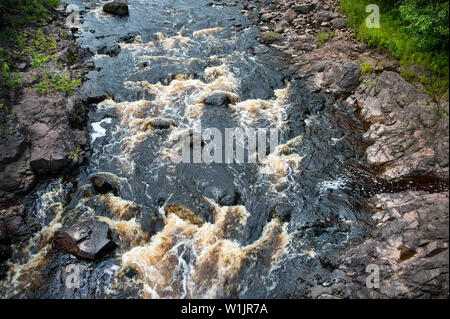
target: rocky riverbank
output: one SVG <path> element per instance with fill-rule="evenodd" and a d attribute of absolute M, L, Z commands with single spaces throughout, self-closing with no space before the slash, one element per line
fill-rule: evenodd
<path fill-rule="evenodd" d="M 313 298 L 427 298 L 431 297 L 448 298 L 449 278 L 448 270 L 449 210 L 448 180 L 449 176 L 449 111 L 448 92 L 438 100 L 428 96 L 421 84 L 409 83 L 399 75 L 399 65 L 392 59 L 356 40 L 353 32 L 346 27 L 348 21 L 339 8 L 339 0 L 317 1 L 311 0 L 295 1 L 286 0 L 265 2 L 257 1 L 246 1 L 245 13 L 258 23 L 262 33 L 259 41 L 282 50 L 291 56 L 294 62 L 292 67 L 305 82 L 316 92 L 325 92 L 345 100 L 368 124 L 368 129 L 364 136 L 368 145 L 366 153 L 368 162 L 379 172 L 379 177 L 392 184 L 406 179 L 407 188 L 378 190 L 376 195 L 368 199 L 375 225 L 372 236 L 359 245 L 343 252 L 341 260 L 335 262 L 338 273 L 334 284 L 315 287 L 309 295 Z M 368 289 L 366 285 L 366 267 L 370 264 L 378 265 L 380 273 L 380 288 Z M 369 72 L 362 70 L 362 64 L 371 65 Z M 427 187 L 431 180 L 439 188 Z"/>
<path fill-rule="evenodd" d="M 0 203 L 4 204 L 11 203 L 20 195 L 32 188 L 39 176 L 58 174 L 68 168 L 72 168 L 80 164 L 88 149 L 87 136 L 83 129 L 85 118 L 86 106 L 79 95 L 45 87 L 45 92 L 39 91 L 39 85 L 44 85 L 44 79 L 40 84 L 38 78 L 43 70 L 33 67 L 37 62 L 27 55 L 18 54 L 13 58 L 20 61 L 16 64 L 23 77 L 20 87 L 2 90 L 0 98 L 3 107 L 0 111 L 1 121 L 0 141 L 2 148 L 0 160 Z M 85 62 L 89 52 L 80 48 L 76 45 L 74 33 L 77 31 L 66 28 L 65 21 L 67 15 L 64 7 L 60 7 L 58 11 L 52 13 L 51 22 L 44 26 L 35 26 L 27 28 L 24 33 L 30 35 L 43 32 L 39 41 L 54 41 L 55 46 L 46 58 L 45 69 L 56 74 L 70 74 L 72 78 L 81 77 L 93 67 L 93 63 Z"/>
<path fill-rule="evenodd" d="M 53 77 L 47 82 L 42 77 L 43 69 L 47 74 L 70 75 L 66 78 L 81 78 L 94 67 L 87 59 L 91 53 L 77 46 L 75 34 L 79 30 L 70 28 L 65 24 L 68 14 L 65 6 L 61 6 L 51 13 L 45 25 L 30 26 L 23 31 L 34 45 L 47 47 L 45 41 L 52 44 L 51 50 L 46 50 L 45 61 L 37 68 L 37 59 L 27 54 L 17 54 L 13 56 L 16 61 L 17 72 L 21 72 L 22 78 L 20 86 L 16 88 L 6 88 L 0 91 L 0 102 L 3 106 L 0 110 L 0 144 L 1 148 L 0 159 L 0 208 L 4 208 L 0 213 L 0 262 L 10 257 L 10 242 L 26 240 L 34 232 L 34 221 L 24 213 L 24 207 L 19 205 L 22 195 L 30 191 L 39 180 L 51 176 L 56 176 L 67 173 L 81 164 L 90 151 L 85 126 L 87 103 L 77 92 L 64 87 L 60 91 L 54 87 L 66 80 L 60 77 L 58 84 Z M 7 50 L 16 50 L 13 46 Z"/>

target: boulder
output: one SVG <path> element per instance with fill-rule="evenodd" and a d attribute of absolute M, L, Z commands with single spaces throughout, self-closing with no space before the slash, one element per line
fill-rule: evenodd
<path fill-rule="evenodd" d="M 314 89 L 319 88 L 328 90 L 336 94 L 353 93 L 360 83 L 361 67 L 350 61 L 337 62 L 329 61 L 322 61 L 318 62 L 314 62 L 300 70 L 300 75 Z"/>
<path fill-rule="evenodd" d="M 346 28 L 347 24 L 347 18 L 336 18 L 331 22 L 335 30 L 336 29 L 342 29 Z"/>
<path fill-rule="evenodd" d="M 62 228 L 55 233 L 53 244 L 54 248 L 73 255 L 80 259 L 93 260 L 97 260 L 116 247 L 116 243 L 111 238 L 111 233 L 107 224 L 97 220 L 90 220 L 74 226 Z"/>
<path fill-rule="evenodd" d="M 147 127 L 148 128 L 152 128 L 160 130 L 165 130 L 170 128 L 171 127 L 171 123 L 169 120 L 163 119 L 154 119 L 150 121 Z"/>
<path fill-rule="evenodd" d="M 112 185 L 103 178 L 98 176 L 94 176 L 90 179 L 93 186 L 99 193 L 104 194 L 111 192 L 116 193 L 117 193 L 117 189 L 116 186 Z"/>
<path fill-rule="evenodd" d="M 66 168 L 74 162 L 73 155 L 79 145 L 72 131 L 66 123 L 58 123 L 58 126 L 52 127 L 43 123 L 36 123 L 31 126 L 31 133 L 34 134 L 32 143 L 31 158 L 30 164 L 34 172 L 38 174 L 54 174 Z"/>
<path fill-rule="evenodd" d="M 25 209 L 23 205 L 15 206 L 11 207 L 6 210 L 1 211 L 1 215 L 4 216 L 4 227 L 6 228 L 6 232 L 9 238 L 23 238 L 28 236 L 31 234 L 31 230 L 26 222 L 25 217 Z"/>
<path fill-rule="evenodd" d="M 260 18 L 261 18 L 262 21 L 267 22 L 271 21 L 273 19 L 277 16 L 277 13 L 275 12 L 268 12 L 270 13 L 265 13 L 261 14 Z"/>
<path fill-rule="evenodd" d="M 98 50 L 97 53 L 100 54 L 107 55 L 111 57 L 113 57 L 118 56 L 121 51 L 121 49 L 120 45 L 116 44 L 113 45 L 108 47 L 109 46 L 105 46 Z"/>
<path fill-rule="evenodd" d="M 126 35 L 121 37 L 119 40 L 119 42 L 130 43 L 132 43 L 139 34 L 136 32 L 131 32 Z"/>
<path fill-rule="evenodd" d="M 228 104 L 230 101 L 229 97 L 227 94 L 223 93 L 217 93 L 207 97 L 204 99 L 204 103 L 208 105 L 221 106 Z"/>
<path fill-rule="evenodd" d="M 311 4 L 306 4 L 298 5 L 294 6 L 294 10 L 302 14 L 306 14 L 315 9 L 315 3 L 309 3 Z"/>
<path fill-rule="evenodd" d="M 124 1 L 120 0 L 117 0 L 107 3 L 103 6 L 103 10 L 104 12 L 119 16 L 125 16 L 129 15 L 129 11 L 128 4 Z"/>

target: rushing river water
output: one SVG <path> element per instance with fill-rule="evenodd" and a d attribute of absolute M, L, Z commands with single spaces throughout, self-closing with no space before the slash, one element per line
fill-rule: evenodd
<path fill-rule="evenodd" d="M 13 261 L 8 279 L 3 284 L 2 291 L 6 297 L 51 297 L 90 298 L 94 297 L 161 298 L 279 298 L 308 297 L 308 289 L 332 280 L 339 251 L 362 239 L 371 228 L 364 204 L 364 183 L 360 176 L 367 176 L 364 161 L 363 124 L 358 118 L 354 109 L 332 96 L 311 91 L 289 70 L 289 60 L 280 53 L 258 42 L 259 29 L 241 13 L 241 1 L 231 6 L 221 1 L 191 0 L 129 0 L 130 17 L 120 18 L 104 14 L 101 8 L 104 2 L 69 0 L 83 9 L 87 7 L 81 22 L 79 44 L 94 51 L 117 44 L 122 48 L 118 56 L 96 54 L 93 58 L 97 70 L 90 73 L 84 89 L 89 95 L 110 97 L 91 107 L 88 122 L 92 151 L 89 161 L 71 179 L 59 179 L 41 183 L 27 200 L 28 207 L 43 226 Z M 175 140 L 183 131 L 199 129 L 214 127 L 222 131 L 226 128 L 275 128 L 279 130 L 280 145 L 263 160 L 256 163 L 210 164 L 175 164 L 171 157 L 176 153 Z M 75 224 L 88 218 L 97 218 L 107 223 L 120 239 L 120 247 L 99 262 L 84 262 L 54 250 L 51 245 L 52 236 L 58 228 Z M 69 264 L 81 265 L 83 286 L 72 291 L 64 285 L 64 271 Z M 99 194 L 92 188 L 90 178 L 94 175 L 101 176 L 117 186 L 116 194 Z M 204 98 L 217 93 L 226 94 L 231 101 L 229 106 L 204 105 Z M 169 129 L 160 130 L 150 125 L 154 119 L 165 119 L 171 122 Z"/>

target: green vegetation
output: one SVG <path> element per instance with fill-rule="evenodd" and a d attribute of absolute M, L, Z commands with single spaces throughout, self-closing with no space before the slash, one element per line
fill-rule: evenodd
<path fill-rule="evenodd" d="M 275 31 L 270 31 L 262 33 L 260 36 L 261 40 L 265 42 L 273 42 L 279 39 L 280 39 L 280 35 L 277 30 L 273 30 Z"/>
<path fill-rule="evenodd" d="M 68 93 L 74 90 L 81 85 L 81 79 L 79 78 L 71 79 L 69 72 L 56 73 L 58 72 L 52 72 L 47 70 L 42 74 L 34 80 L 37 81 L 36 89 L 38 93 L 42 94 L 46 94 L 50 93 L 54 91 L 60 91 L 66 93 Z"/>
<path fill-rule="evenodd" d="M 11 69 L 10 64 L 5 60 L 4 60 L 2 56 L 3 51 L 0 47 L 0 81 L 3 83 L 1 84 L 11 88 L 18 88 L 21 84 L 22 80 L 20 74 L 16 72 L 12 72 Z"/>
<path fill-rule="evenodd" d="M 6 27 L 11 30 L 31 24 L 41 22 L 48 17 L 51 9 L 56 7 L 60 2 L 60 0 L 2 0 L 0 3 L 0 29 L 4 29 Z"/>
<path fill-rule="evenodd" d="M 365 61 L 362 65 L 362 69 L 361 74 L 373 73 L 375 71 L 375 67 L 372 65 L 371 65 L 369 61 Z"/>
<path fill-rule="evenodd" d="M 379 48 L 389 53 L 400 61 L 402 75 L 407 79 L 421 82 L 430 94 L 440 96 L 449 88 L 449 58 L 448 47 L 449 29 L 448 25 L 449 19 L 449 0 L 435 0 L 431 1 L 423 0 L 341 0 L 341 6 L 348 18 L 348 25 L 353 27 L 358 38 L 371 46 Z M 367 4 L 377 4 L 380 9 L 380 28 L 368 28 L 365 22 L 369 14 L 365 11 Z M 418 74 L 410 68 L 414 65 L 422 66 L 424 70 L 430 70 L 429 74 Z"/>
<path fill-rule="evenodd" d="M 322 46 L 328 41 L 331 39 L 336 39 L 337 37 L 338 36 L 336 31 L 334 30 L 331 30 L 327 31 L 322 31 L 318 33 L 317 38 L 318 41 L 320 46 Z"/>
<path fill-rule="evenodd" d="M 71 157 L 72 159 L 72 160 L 77 158 L 79 155 L 81 150 L 79 145 L 78 145 L 76 150 L 74 151 L 76 152 L 73 152 Z"/>
<path fill-rule="evenodd" d="M 19 88 L 22 83 L 22 77 L 21 73 L 17 71 L 16 65 L 18 61 L 28 60 L 30 65 L 35 71 L 36 76 L 32 79 L 34 84 L 33 86 L 39 94 L 48 94 L 57 91 L 68 93 L 76 89 L 82 83 L 80 78 L 72 79 L 68 72 L 56 72 L 49 69 L 49 63 L 56 61 L 55 55 L 57 47 L 56 37 L 51 34 L 45 34 L 43 30 L 38 28 L 36 31 L 24 31 L 30 24 L 35 26 L 39 23 L 43 23 L 50 15 L 50 10 L 59 4 L 60 0 L 2 0 L 0 7 L 0 86 L 12 88 Z"/>

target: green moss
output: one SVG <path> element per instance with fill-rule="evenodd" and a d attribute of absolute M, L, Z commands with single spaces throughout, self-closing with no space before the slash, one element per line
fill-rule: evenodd
<path fill-rule="evenodd" d="M 51 34 L 45 34 L 41 28 L 31 34 L 21 33 L 15 34 L 16 42 L 16 48 L 8 50 L 0 49 L 0 77 L 4 85 L 11 88 L 18 88 L 21 84 L 21 78 L 19 73 L 10 71 L 15 67 L 11 56 L 30 57 L 31 63 L 31 67 L 38 71 L 36 76 L 33 80 L 36 91 L 41 94 L 48 94 L 59 91 L 60 92 L 69 93 L 76 89 L 81 83 L 81 78 L 72 78 L 69 72 L 59 72 L 49 71 L 47 64 L 52 61 L 56 60 L 55 56 L 57 45 L 55 36 Z M 73 61 L 77 58 L 73 55 L 72 59 Z"/>
<path fill-rule="evenodd" d="M 11 88 L 19 88 L 22 82 L 21 74 L 17 72 L 12 72 L 11 69 L 10 64 L 6 61 L 0 56 L 0 79 L 4 86 Z"/>

